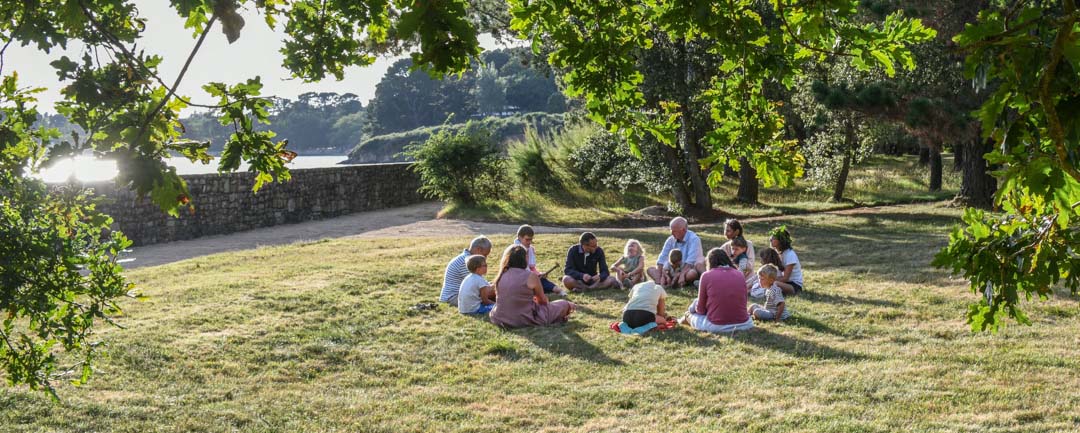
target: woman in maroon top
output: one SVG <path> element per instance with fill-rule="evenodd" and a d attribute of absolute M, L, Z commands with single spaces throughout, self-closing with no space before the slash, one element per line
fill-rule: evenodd
<path fill-rule="evenodd" d="M 727 333 L 739 330 L 747 330 L 753 328 L 753 321 L 747 313 L 747 293 L 743 274 L 733 266 L 727 254 L 721 248 L 713 248 L 707 255 L 708 270 L 701 277 L 698 299 L 692 302 L 682 321 L 695 329 L 715 333 Z"/>
<path fill-rule="evenodd" d="M 497 295 L 494 309 L 490 313 L 490 321 L 499 326 L 513 328 L 533 326 L 542 326 L 566 322 L 569 314 L 573 312 L 575 305 L 565 300 L 549 301 L 544 292 L 539 277 L 527 269 L 527 250 L 522 245 L 512 245 L 503 254 L 499 275 L 494 284 Z"/>

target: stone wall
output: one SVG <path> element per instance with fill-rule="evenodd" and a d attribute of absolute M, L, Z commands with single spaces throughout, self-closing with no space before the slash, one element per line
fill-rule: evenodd
<path fill-rule="evenodd" d="M 181 209 L 179 218 L 173 218 L 152 204 L 148 198 L 139 202 L 130 190 L 119 188 L 112 182 L 89 184 L 106 202 L 98 208 L 114 218 L 116 225 L 137 246 L 228 233 L 263 227 L 334 217 L 356 212 L 403 206 L 426 200 L 417 190 L 420 186 L 419 178 L 410 168 L 410 164 L 402 163 L 291 170 L 292 180 L 285 183 L 267 183 L 253 195 L 254 174 L 249 172 L 182 176 L 188 184 L 195 210 Z"/>

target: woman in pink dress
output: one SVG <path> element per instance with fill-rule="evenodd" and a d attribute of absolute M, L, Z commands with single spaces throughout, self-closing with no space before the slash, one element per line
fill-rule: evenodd
<path fill-rule="evenodd" d="M 575 308 L 574 304 L 564 300 L 549 302 L 544 292 L 539 277 L 527 269 L 527 250 L 520 245 L 511 245 L 504 253 L 501 261 L 500 272 L 495 281 L 496 297 L 495 307 L 490 314 L 490 320 L 496 325 L 513 328 L 517 327 L 540 326 L 566 322 L 568 316 Z"/>

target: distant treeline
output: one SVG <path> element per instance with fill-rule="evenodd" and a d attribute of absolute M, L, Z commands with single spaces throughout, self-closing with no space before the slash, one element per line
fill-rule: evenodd
<path fill-rule="evenodd" d="M 443 124 L 449 119 L 453 124 L 493 116 L 507 116 L 519 113 L 538 112 L 560 113 L 566 111 L 567 104 L 545 62 L 536 62 L 528 48 L 510 48 L 485 52 L 471 70 L 461 76 L 437 80 L 422 71 L 410 71 L 411 59 L 401 59 L 393 64 L 377 86 L 374 96 L 365 107 L 354 93 L 339 94 L 331 92 L 302 94 L 295 100 L 274 97 L 270 116 L 271 124 L 257 127 L 276 131 L 278 139 L 288 139 L 290 149 L 303 154 L 346 154 L 367 138 Z M 213 113 L 200 113 L 183 119 L 186 138 L 212 141 L 211 152 L 219 152 L 233 128 L 220 125 Z"/>

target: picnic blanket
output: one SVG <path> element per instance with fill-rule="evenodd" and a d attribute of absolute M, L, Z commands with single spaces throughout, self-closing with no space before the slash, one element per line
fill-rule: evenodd
<path fill-rule="evenodd" d="M 636 328 L 631 328 L 623 322 L 613 322 L 609 328 L 616 332 L 626 334 L 634 334 L 638 335 L 643 334 L 655 328 L 660 331 L 666 331 L 677 327 L 676 319 L 670 318 L 666 323 L 658 325 L 656 322 L 651 322 Z"/>

